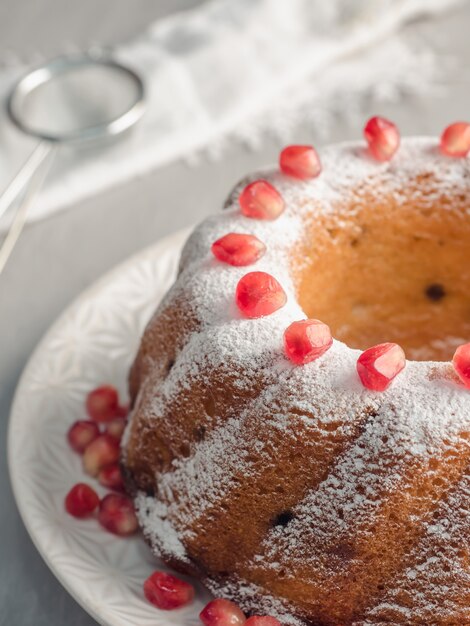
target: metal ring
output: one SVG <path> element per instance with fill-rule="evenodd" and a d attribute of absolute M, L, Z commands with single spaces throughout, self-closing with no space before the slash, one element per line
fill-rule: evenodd
<path fill-rule="evenodd" d="M 76 142 L 90 140 L 118 135 L 133 126 L 143 115 L 145 108 L 145 86 L 140 76 L 130 68 L 110 58 L 88 55 L 60 57 L 36 69 L 29 72 L 18 81 L 11 91 L 6 104 L 7 112 L 10 119 L 21 131 L 31 136 L 54 143 Z M 137 94 L 134 103 L 123 113 L 105 123 L 83 128 L 74 132 L 61 134 L 42 132 L 28 125 L 21 113 L 21 105 L 25 99 L 35 88 L 64 73 L 65 69 L 84 67 L 91 65 L 107 67 L 123 72 L 130 78 L 135 85 Z"/>

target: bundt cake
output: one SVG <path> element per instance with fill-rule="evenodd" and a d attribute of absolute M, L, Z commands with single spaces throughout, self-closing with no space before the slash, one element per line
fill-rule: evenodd
<path fill-rule="evenodd" d="M 154 552 L 177 570 L 197 576 L 216 595 L 236 600 L 247 613 L 269 613 L 287 624 L 318 626 L 456 626 L 470 623 L 470 349 L 465 343 L 470 340 L 470 161 L 442 155 L 434 138 L 405 138 L 392 159 L 356 143 L 333 145 L 323 151 L 320 164 L 312 150 L 284 152 L 281 167 L 244 180 L 229 197 L 225 210 L 198 226 L 183 249 L 178 278 L 148 325 L 130 375 L 132 418 L 124 439 L 123 464 L 143 532 Z"/>

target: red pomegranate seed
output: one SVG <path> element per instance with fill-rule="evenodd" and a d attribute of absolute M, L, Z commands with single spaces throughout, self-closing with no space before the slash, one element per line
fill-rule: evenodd
<path fill-rule="evenodd" d="M 86 401 L 86 408 L 91 419 L 97 422 L 106 422 L 111 420 L 118 416 L 119 412 L 119 402 L 118 393 L 115 387 L 109 385 L 105 385 L 95 389 L 88 394 Z"/>
<path fill-rule="evenodd" d="M 117 411 L 117 416 L 118 418 L 127 419 L 127 418 L 129 414 L 129 405 L 127 404 L 125 405 L 119 405 Z"/>
<path fill-rule="evenodd" d="M 105 487 L 117 491 L 124 491 L 124 484 L 122 474 L 119 466 L 116 462 L 115 464 L 108 465 L 102 468 L 99 472 L 97 477 L 100 484 Z"/>
<path fill-rule="evenodd" d="M 240 626 L 245 623 L 246 619 L 244 614 L 236 604 L 226 599 L 215 599 L 207 604 L 201 612 L 199 616 L 205 626 Z"/>
<path fill-rule="evenodd" d="M 284 211 L 285 205 L 283 198 L 277 190 L 266 180 L 260 179 L 247 185 L 241 193 L 239 198 L 239 202 L 242 212 L 246 217 L 264 220 L 275 220 Z"/>
<path fill-rule="evenodd" d="M 467 343 L 458 347 L 454 355 L 453 360 L 453 365 L 459 377 L 465 386 L 465 387 L 470 389 L 470 343 Z"/>
<path fill-rule="evenodd" d="M 263 256 L 266 250 L 265 246 L 256 236 L 248 234 L 229 233 L 213 243 L 211 249 L 214 255 L 219 261 L 235 266 L 246 266 L 254 263 Z"/>
<path fill-rule="evenodd" d="M 276 618 L 269 616 L 252 616 L 245 621 L 245 626 L 281 626 L 281 623 Z"/>
<path fill-rule="evenodd" d="M 65 499 L 65 507 L 67 512 L 74 517 L 80 518 L 89 517 L 99 505 L 99 498 L 95 491 L 88 485 L 83 483 L 78 483 L 70 490 Z"/>
<path fill-rule="evenodd" d="M 332 345 L 333 341 L 329 327 L 321 321 L 313 319 L 308 319 L 294 322 L 287 328 L 284 334 L 284 341 L 285 351 L 288 357 L 293 363 L 301 365 L 308 363 L 322 356 Z"/>
<path fill-rule="evenodd" d="M 274 277 L 264 272 L 250 272 L 241 278 L 236 289 L 236 303 L 243 315 L 249 318 L 256 318 L 268 315 L 283 307 L 287 300 L 287 297 L 282 287 Z"/>
<path fill-rule="evenodd" d="M 368 144 L 370 151 L 374 158 L 380 161 L 386 161 L 391 159 L 397 150 L 400 144 L 400 134 L 395 124 L 384 118 L 376 116 L 371 118 L 367 123 L 364 129 L 364 135 Z"/>
<path fill-rule="evenodd" d="M 108 494 L 101 500 L 99 509 L 98 518 L 99 522 L 105 529 L 114 534 L 121 536 L 127 536 L 136 532 L 138 528 L 138 523 L 132 502 L 127 496 L 119 494 Z"/>
<path fill-rule="evenodd" d="M 83 453 L 86 448 L 92 441 L 98 437 L 100 433 L 98 425 L 94 422 L 86 420 L 81 420 L 75 422 L 70 428 L 67 434 L 68 441 L 73 450 L 79 453 Z"/>
<path fill-rule="evenodd" d="M 455 122 L 447 127 L 443 132 L 440 139 L 440 146 L 441 150 L 446 156 L 455 157 L 466 157 L 470 151 L 470 124 L 466 122 Z"/>
<path fill-rule="evenodd" d="M 145 596 L 149 602 L 158 608 L 164 610 L 171 610 L 180 608 L 189 604 L 193 601 L 195 593 L 193 586 L 186 582 L 171 574 L 157 571 L 147 578 L 143 587 Z"/>
<path fill-rule="evenodd" d="M 404 368 L 406 364 L 405 354 L 400 346 L 394 343 L 383 343 L 370 348 L 362 353 L 357 362 L 357 370 L 362 383 L 366 388 L 377 391 L 383 391 L 387 389 L 392 381 Z"/>
<path fill-rule="evenodd" d="M 86 473 L 92 476 L 96 476 L 103 467 L 115 463 L 119 460 L 120 452 L 120 445 L 117 439 L 107 434 L 102 434 L 89 444 L 85 450 L 83 456 L 83 467 Z"/>
<path fill-rule="evenodd" d="M 285 147 L 281 152 L 279 161 L 280 163 L 280 168 L 283 173 L 292 177 L 300 179 L 308 179 L 316 177 L 321 173 L 321 163 L 318 155 L 316 151 L 312 146 L 302 145 L 294 145 Z"/>
<path fill-rule="evenodd" d="M 117 418 L 107 423 L 105 427 L 105 432 L 110 435 L 119 440 L 121 439 L 125 429 L 127 422 L 125 419 Z"/>

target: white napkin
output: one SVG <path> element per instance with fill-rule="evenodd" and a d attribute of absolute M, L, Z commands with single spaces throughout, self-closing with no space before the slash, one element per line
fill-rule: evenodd
<path fill-rule="evenodd" d="M 434 68 L 432 55 L 417 52 L 400 36 L 399 27 L 414 17 L 445 11 L 460 0 L 260 0 L 211 0 L 197 9 L 180 13 L 154 23 L 144 34 L 112 51 L 114 56 L 134 68 L 144 77 L 148 91 L 148 111 L 133 133 L 111 146 L 82 152 L 62 151 L 51 172 L 42 193 L 30 211 L 30 220 L 38 219 L 112 186 L 126 181 L 177 158 L 192 159 L 206 149 L 217 156 L 228 140 L 243 139 L 255 147 L 267 130 L 286 140 L 294 123 L 306 118 L 316 131 L 325 133 L 333 115 L 354 113 L 366 96 L 382 100 L 391 98 L 404 89 L 419 89 L 429 83 Z M 3 116 L 0 122 L 0 189 L 4 187 L 16 169 L 26 157 L 34 142 L 19 135 Z M 13 80 L 25 68 L 13 68 L 0 74 L 0 93 L 6 93 Z"/>

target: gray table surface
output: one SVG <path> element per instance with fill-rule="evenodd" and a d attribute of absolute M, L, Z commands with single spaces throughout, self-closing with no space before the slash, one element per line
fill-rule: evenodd
<path fill-rule="evenodd" d="M 0 538 L 0 626 L 91 626 L 94 622 L 74 601 L 51 574 L 32 544 L 19 517 L 11 494 L 6 465 L 6 433 L 9 410 L 19 375 L 38 340 L 61 311 L 86 287 L 103 273 L 133 253 L 175 230 L 185 227 L 220 209 L 225 195 L 235 181 L 248 171 L 275 160 L 279 147 L 275 141 L 266 140 L 258 151 L 250 152 L 241 145 L 233 145 L 218 162 L 203 162 L 194 168 L 177 162 L 84 202 L 68 211 L 29 227 L 24 234 L 0 281 Z M 466 69 L 470 64 L 470 41 L 468 37 L 470 5 L 436 21 L 418 26 L 423 36 L 433 42 L 437 49 L 457 60 L 457 65 L 441 78 L 446 90 L 433 96 L 416 97 L 381 108 L 379 112 L 396 120 L 404 134 L 436 134 L 451 120 L 469 118 L 470 79 Z M 13 47 L 18 40 L 12 33 L 25 40 L 22 50 L 26 54 L 37 48 L 47 55 L 60 50 L 61 39 L 54 38 L 55 30 L 42 13 L 42 28 L 34 35 L 32 27 L 15 23 L 25 12 L 25 3 L 49 11 L 61 5 L 57 19 L 68 34 L 67 39 L 83 44 L 100 37 L 108 43 L 126 37 L 155 17 L 167 13 L 170 9 L 196 5 L 197 0 L 169 0 L 151 3 L 146 0 L 133 0 L 131 13 L 128 0 L 113 0 L 120 16 L 112 29 L 108 24 L 90 35 L 88 19 L 73 24 L 64 7 L 77 5 L 76 0 L 25 2 L 7 1 L 0 10 L 1 51 L 5 42 Z M 360 137 L 361 128 L 341 123 L 332 129 L 328 141 Z M 291 139 L 305 142 L 317 140 L 308 128 L 299 128 Z M 97 5 L 89 0 L 79 3 L 82 10 L 93 10 Z M 106 15 L 103 5 L 109 10 L 112 0 L 102 0 L 100 16 Z M 3 21 L 2 13 L 9 4 L 7 12 Z M 133 16 L 125 21 L 126 12 Z"/>

